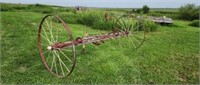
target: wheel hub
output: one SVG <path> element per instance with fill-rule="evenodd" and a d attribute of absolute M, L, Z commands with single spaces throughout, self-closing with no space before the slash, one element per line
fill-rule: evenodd
<path fill-rule="evenodd" d="M 52 50 L 52 47 L 50 46 L 47 47 L 48 50 Z"/>

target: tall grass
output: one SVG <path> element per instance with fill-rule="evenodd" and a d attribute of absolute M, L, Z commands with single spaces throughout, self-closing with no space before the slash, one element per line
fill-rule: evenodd
<path fill-rule="evenodd" d="M 103 13 L 99 11 L 89 11 L 85 12 L 79 13 L 79 17 L 80 16 L 78 20 L 78 23 L 89 26 L 93 26 L 98 23 L 95 22 L 97 22 L 103 18 L 102 15 L 103 17 Z"/>
<path fill-rule="evenodd" d="M 113 30 L 115 26 L 116 27 L 120 29 L 122 27 L 127 28 L 128 26 L 128 28 L 133 26 L 133 27 L 137 28 L 137 26 L 139 30 L 142 31 L 145 29 L 146 31 L 151 32 L 156 31 L 158 25 L 151 21 L 145 20 L 139 20 L 135 18 L 128 16 L 121 15 L 123 16 L 119 18 L 121 19 L 118 21 L 118 17 L 117 19 L 116 16 L 119 17 L 119 15 L 110 13 L 110 17 L 113 17 L 111 20 L 107 20 L 107 22 L 104 17 L 105 12 L 101 11 L 91 10 L 87 10 L 89 11 L 81 12 L 74 13 L 72 12 L 63 12 L 58 15 L 67 23 L 70 24 L 81 24 L 92 27 L 93 29 L 106 30 Z M 120 27 L 118 22 L 117 24 L 116 21 L 121 22 L 121 24 L 120 25 L 124 25 Z M 115 16 L 115 19 L 114 17 Z M 136 20 L 133 20 L 134 19 Z"/>
<path fill-rule="evenodd" d="M 105 16 L 104 18 L 105 13 L 109 13 L 109 15 L 110 17 L 117 16 L 117 17 L 122 16 L 126 18 L 127 17 L 135 16 L 136 15 L 127 14 L 127 12 L 111 11 L 111 12 L 109 11 L 93 9 L 91 9 L 84 11 L 80 12 L 76 12 L 75 9 L 71 8 L 67 8 L 61 7 L 51 6 L 39 4 L 23 5 L 25 4 L 9 4 L 1 3 L 2 6 L 1 9 L 3 11 L 25 12 L 35 12 L 45 14 L 52 14 L 60 16 L 66 23 L 71 24 L 81 24 L 92 27 L 93 29 L 106 30 L 113 30 L 116 25 L 115 20 L 115 18 L 113 18 L 109 20 L 105 20 Z M 131 22 L 126 22 L 124 23 L 130 24 L 128 23 L 134 24 Z M 151 30 L 154 28 L 150 28 Z"/>
<path fill-rule="evenodd" d="M 57 15 L 59 16 L 68 24 L 73 24 L 78 23 L 79 15 L 72 12 L 62 12 Z"/>
<path fill-rule="evenodd" d="M 103 30 L 113 30 L 114 29 L 113 26 L 114 25 L 113 21 L 105 21 L 101 19 L 102 20 L 100 20 L 96 22 L 95 23 L 93 26 L 93 28 L 97 28 Z"/>
<path fill-rule="evenodd" d="M 1 5 L 0 9 L 2 10 L 0 11 L 6 11 L 21 12 L 36 12 L 46 14 L 54 14 L 59 12 L 63 12 L 68 11 L 66 12 L 72 11 L 74 11 L 70 9 L 72 8 L 66 8 L 54 6 L 50 6 L 41 4 L 32 4 L 28 5 L 22 4 L 18 3 L 20 4 L 14 4 L 0 3 Z"/>
<path fill-rule="evenodd" d="M 140 31 L 144 31 L 145 30 L 147 32 L 153 32 L 157 30 L 158 28 L 158 24 L 155 23 L 155 22 L 144 19 L 140 19 L 142 20 L 138 20 L 136 23 L 136 26 L 134 27 L 138 27 L 139 32 Z"/>
<path fill-rule="evenodd" d="M 200 21 L 198 20 L 194 20 L 188 25 L 195 27 L 200 27 Z"/>
<path fill-rule="evenodd" d="M 160 17 L 164 16 L 169 17 L 173 19 L 178 19 L 178 12 L 164 11 L 150 11 L 152 12 L 148 13 L 149 16 L 153 16 Z"/>
<path fill-rule="evenodd" d="M 105 21 L 104 17 L 104 13 L 103 11 L 89 10 L 87 11 L 74 13 L 72 12 L 65 12 L 58 14 L 66 23 L 73 24 L 81 24 L 92 27 L 92 28 L 102 30 L 112 30 L 113 28 L 112 29 L 113 22 L 111 21 Z"/>

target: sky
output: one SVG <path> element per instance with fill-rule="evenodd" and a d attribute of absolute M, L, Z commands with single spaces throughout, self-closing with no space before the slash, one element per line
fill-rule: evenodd
<path fill-rule="evenodd" d="M 197 5 L 200 5 L 200 0 L 0 0 L 0 2 L 13 3 L 30 4 L 35 4 L 35 3 L 51 5 L 66 6 L 66 7 L 71 6 L 78 6 L 95 7 L 112 8 L 140 8 L 144 5 L 148 5 L 151 8 L 177 8 L 181 6 L 182 5 L 189 3 L 193 3 Z"/>

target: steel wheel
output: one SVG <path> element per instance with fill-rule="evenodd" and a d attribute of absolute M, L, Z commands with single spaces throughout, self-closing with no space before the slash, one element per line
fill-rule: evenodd
<path fill-rule="evenodd" d="M 70 75 L 72 72 L 75 66 L 76 62 L 75 49 L 74 40 L 72 36 L 71 32 L 69 28 L 60 17 L 51 15 L 46 15 L 42 20 L 39 27 L 38 34 L 38 47 L 41 59 L 46 69 L 52 74 L 58 77 L 62 78 Z M 51 46 L 51 45 L 62 42 L 66 42 L 67 41 L 71 41 L 72 45 L 70 47 L 66 47 L 59 49 L 53 50 Z"/>
<path fill-rule="evenodd" d="M 128 46 L 126 45 L 128 45 L 132 47 L 132 46 L 136 49 L 138 48 L 144 43 L 146 36 L 147 31 L 144 26 L 142 22 L 143 21 L 135 18 L 129 17 L 119 17 L 118 19 L 117 17 L 115 24 L 113 25 L 117 25 L 113 28 L 116 28 L 121 31 L 126 31 L 130 32 L 128 36 L 123 38 L 121 41 L 125 41 L 123 42 L 121 44 Z M 127 43 L 123 43 L 125 42 L 126 42 Z"/>

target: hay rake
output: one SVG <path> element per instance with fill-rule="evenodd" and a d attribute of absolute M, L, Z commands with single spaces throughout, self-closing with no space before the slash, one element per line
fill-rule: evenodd
<path fill-rule="evenodd" d="M 85 46 L 85 44 L 89 44 L 92 43 L 96 45 L 98 45 L 107 40 L 123 37 L 130 37 L 127 39 L 130 39 L 131 45 L 133 45 L 135 49 L 139 48 L 143 43 L 145 40 L 146 31 L 145 30 L 141 31 L 140 32 L 138 28 L 142 26 L 140 25 L 136 26 L 132 24 L 129 24 L 132 22 L 127 18 L 122 18 L 122 17 L 115 19 L 115 25 L 117 26 L 112 26 L 116 29 L 111 32 L 103 34 L 95 35 L 89 35 L 86 33 L 84 37 L 77 37 L 74 41 L 71 31 L 67 25 L 59 16 L 48 15 L 44 17 L 40 23 L 38 33 L 38 47 L 41 59 L 46 69 L 52 74 L 60 78 L 66 77 L 70 75 L 73 71 L 75 67 L 76 61 L 76 51 L 75 47 L 79 45 L 83 45 L 83 50 Z"/>

